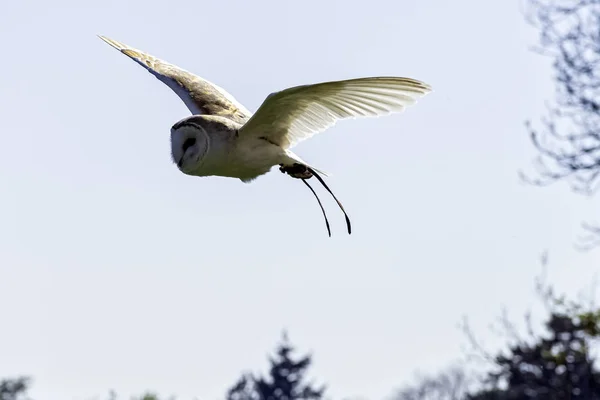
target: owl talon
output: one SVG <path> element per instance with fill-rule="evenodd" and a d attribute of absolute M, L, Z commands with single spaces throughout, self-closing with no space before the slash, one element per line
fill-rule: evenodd
<path fill-rule="evenodd" d="M 280 167 L 280 171 L 289 175 L 294 178 L 301 179 L 307 179 L 312 178 L 313 174 L 310 170 L 310 168 L 305 165 L 299 163 L 295 163 L 291 166 L 287 166 L 281 165 Z"/>

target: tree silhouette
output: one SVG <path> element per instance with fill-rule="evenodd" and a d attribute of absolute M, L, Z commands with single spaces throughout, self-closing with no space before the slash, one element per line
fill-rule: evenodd
<path fill-rule="evenodd" d="M 543 130 L 531 130 L 532 141 L 541 154 L 540 165 L 541 183 L 571 177 L 575 190 L 588 191 L 593 190 L 597 184 L 600 176 L 600 33 L 597 28 L 600 24 L 600 0 L 527 0 L 527 20 L 540 30 L 540 51 L 553 57 L 556 83 L 556 103 L 550 110 L 550 115 L 543 122 Z"/>
<path fill-rule="evenodd" d="M 487 381 L 490 387 L 466 398 L 473 400 L 488 400 L 529 399 L 552 400 L 566 399 L 573 400 L 600 400 L 600 374 L 590 353 L 592 342 L 599 337 L 600 327 L 600 312 L 568 312 L 555 310 L 546 323 L 548 334 L 540 337 L 533 343 L 522 342 L 511 346 L 506 354 L 498 355 L 495 360 L 496 370 L 488 374 Z"/>
<path fill-rule="evenodd" d="M 564 296 L 557 296 L 551 287 L 537 281 L 537 291 L 549 313 L 543 325 L 544 331 L 538 334 L 532 325 L 530 316 L 526 317 L 528 335 L 521 335 L 505 314 L 499 319 L 505 336 L 509 342 L 506 350 L 493 355 L 483 349 L 469 329 L 465 326 L 466 333 L 477 355 L 487 364 L 483 367 L 478 363 L 476 370 L 487 370 L 484 376 L 466 373 L 466 365 L 457 365 L 435 376 L 423 378 L 418 384 L 398 392 L 394 400 L 525 400 L 529 399 L 542 400 L 600 400 L 600 369 L 597 364 L 594 351 L 600 336 L 600 309 L 592 304 L 584 306 L 584 302 L 567 301 Z"/>
<path fill-rule="evenodd" d="M 600 30 L 600 0 L 526 0 L 526 20 L 539 30 L 539 44 L 536 50 L 553 58 L 553 64 L 556 94 L 546 116 L 536 128 L 528 121 L 527 125 L 531 139 L 539 154 L 536 163 L 537 177 L 533 178 L 522 176 L 529 182 L 540 185 L 546 185 L 557 181 L 566 180 L 576 192 L 591 195 L 598 189 L 600 181 Z M 588 224 L 583 226 L 590 232 L 600 236 L 600 228 Z M 595 235 L 584 240 L 592 242 L 583 245 L 593 245 L 600 243 Z"/>
<path fill-rule="evenodd" d="M 27 391 L 29 387 L 30 382 L 29 378 L 23 377 L 13 379 L 5 379 L 0 381 L 0 400 L 27 400 Z"/>
<path fill-rule="evenodd" d="M 558 296 L 552 287 L 539 280 L 536 283 L 536 291 L 550 313 L 543 325 L 545 332 L 541 334 L 536 334 L 530 316 L 526 317 L 528 335 L 524 338 L 518 334 L 515 327 L 504 314 L 501 320 L 507 335 L 513 340 L 508 350 L 493 357 L 493 370 L 488 373 L 484 381 L 485 388 L 474 394 L 467 396 L 467 400 L 511 400 L 515 399 L 560 400 L 600 400 L 600 371 L 597 366 L 593 353 L 594 346 L 600 337 L 600 308 L 595 306 L 592 298 L 589 305 L 584 305 L 583 301 L 568 301 L 564 295 Z"/>
<path fill-rule="evenodd" d="M 321 400 L 325 390 L 324 386 L 316 388 L 310 383 L 305 382 L 306 373 L 312 362 L 310 354 L 297 358 L 293 358 L 294 348 L 290 343 L 285 333 L 282 341 L 276 348 L 275 356 L 269 357 L 270 368 L 268 376 L 255 376 L 248 373 L 244 374 L 232 388 L 227 392 L 227 400 Z"/>
<path fill-rule="evenodd" d="M 420 378 L 417 384 L 406 387 L 398 391 L 394 397 L 395 400 L 462 400 L 466 398 L 473 380 L 464 369 L 462 365 L 454 365 L 446 370 L 430 376 L 424 376 Z"/>

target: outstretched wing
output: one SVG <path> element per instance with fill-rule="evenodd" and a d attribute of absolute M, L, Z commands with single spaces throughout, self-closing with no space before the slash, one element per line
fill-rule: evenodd
<path fill-rule="evenodd" d="M 414 104 L 418 99 L 431 91 L 431 87 L 424 83 L 410 78 L 390 77 L 372 77 L 330 82 L 294 87 L 270 94 L 257 111 L 239 131 L 239 135 L 255 135 L 266 139 L 285 148 L 289 148 L 319 132 L 321 132 L 335 124 L 337 120 L 358 117 L 373 117 L 403 111 L 406 106 Z"/>
<path fill-rule="evenodd" d="M 135 61 L 168 86 L 180 97 L 193 115 L 200 114 L 213 115 L 227 117 L 239 123 L 244 123 L 253 115 L 232 96 L 223 89 L 187 71 L 141 51 L 106 37 L 98 35 L 101 39 Z"/>

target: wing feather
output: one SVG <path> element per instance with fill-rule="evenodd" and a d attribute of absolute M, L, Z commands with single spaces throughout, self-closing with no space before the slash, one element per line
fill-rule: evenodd
<path fill-rule="evenodd" d="M 254 135 L 266 138 L 284 148 L 289 148 L 319 132 L 323 131 L 335 124 L 339 120 L 360 117 L 372 117 L 401 112 L 406 108 L 431 91 L 431 87 L 423 82 L 409 78 L 391 77 L 371 77 L 299 86 L 270 94 L 257 111 L 239 131 L 240 135 Z"/>
<path fill-rule="evenodd" d="M 230 94 L 220 87 L 189 72 L 165 61 L 112 39 L 98 35 L 101 39 L 139 64 L 174 91 L 182 100 L 193 115 L 200 114 L 222 116 L 227 117 L 239 123 L 244 123 L 253 115 Z"/>

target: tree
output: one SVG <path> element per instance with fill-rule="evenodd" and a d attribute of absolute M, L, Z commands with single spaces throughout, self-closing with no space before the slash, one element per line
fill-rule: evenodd
<path fill-rule="evenodd" d="M 394 397 L 395 400 L 461 400 L 465 398 L 473 381 L 462 365 L 454 365 L 446 370 L 434 375 L 420 377 L 419 381 L 416 385 L 409 386 L 398 391 Z"/>
<path fill-rule="evenodd" d="M 325 390 L 324 386 L 316 388 L 311 384 L 305 382 L 306 373 L 312 362 L 311 356 L 307 355 L 297 358 L 291 357 L 294 350 L 285 333 L 282 341 L 277 347 L 274 357 L 269 357 L 270 369 L 267 377 L 253 375 L 248 373 L 244 374 L 232 388 L 227 392 L 227 400 L 321 400 Z"/>
<path fill-rule="evenodd" d="M 600 24 L 600 0 L 527 0 L 527 20 L 540 30 L 540 51 L 554 58 L 554 66 L 556 85 L 556 104 L 550 108 L 549 116 L 543 121 L 543 130 L 530 130 L 532 141 L 541 154 L 540 165 L 541 183 L 554 181 L 571 177 L 575 190 L 590 191 L 596 187 L 600 178 L 600 33 L 597 28 Z"/>
<path fill-rule="evenodd" d="M 527 181 L 540 185 L 545 185 L 562 180 L 568 181 L 574 191 L 590 195 L 598 189 L 600 181 L 600 30 L 600 0 L 526 0 L 526 17 L 528 22 L 540 30 L 538 51 L 553 58 L 553 65 L 556 88 L 556 97 L 540 127 L 536 128 L 528 121 L 527 125 L 533 144 L 539 153 L 536 164 L 538 177 L 533 179 L 523 176 Z M 588 231 L 600 235 L 600 228 L 589 225 L 583 225 Z"/>
<path fill-rule="evenodd" d="M 13 379 L 5 379 L 0 381 L 0 400 L 27 400 L 27 391 L 29 387 L 30 382 L 29 378 L 23 377 Z"/>
<path fill-rule="evenodd" d="M 310 382 L 306 382 L 306 373 L 312 363 L 312 355 L 306 355 L 299 357 L 292 356 L 295 350 L 289 341 L 285 333 L 282 341 L 277 347 L 274 356 L 269 357 L 270 367 L 267 377 L 248 373 L 243 374 L 236 384 L 227 391 L 226 400 L 322 400 L 325 390 L 325 386 L 315 387 Z M 30 400 L 25 396 L 30 384 L 29 378 L 10 379 L 0 380 L 0 400 Z M 132 397 L 132 400 L 152 400 L 167 399 L 151 391 L 146 391 L 140 395 Z M 108 400 L 118 400 L 117 392 L 109 391 Z M 170 396 L 168 400 L 175 400 L 176 396 Z"/>
<path fill-rule="evenodd" d="M 456 366 L 433 377 L 426 377 L 416 385 L 398 392 L 394 400 L 524 400 L 528 399 L 545 400 L 600 400 L 600 371 L 594 352 L 595 345 L 600 338 L 600 309 L 592 303 L 584 307 L 585 301 L 569 301 L 563 296 L 557 296 L 551 287 L 538 280 L 537 291 L 550 313 L 543 324 L 544 332 L 536 333 L 530 318 L 526 317 L 528 332 L 525 336 L 518 333 L 518 329 L 508 319 L 507 315 L 503 314 L 500 320 L 504 335 L 509 342 L 506 350 L 493 355 L 484 350 L 466 324 L 465 331 L 477 355 L 486 362 L 484 368 L 488 371 L 480 378 L 466 372 L 465 366 Z M 470 384 L 478 380 L 478 387 L 473 390 L 475 384 Z"/>
<path fill-rule="evenodd" d="M 506 352 L 501 352 L 492 358 L 492 369 L 483 380 L 484 388 L 473 394 L 467 396 L 467 400 L 499 400 L 528 399 L 549 400 L 600 400 L 600 373 L 593 352 L 595 342 L 600 338 L 600 308 L 595 306 L 593 296 L 586 306 L 584 300 L 574 301 L 567 300 L 566 295 L 558 296 L 552 287 L 539 278 L 536 284 L 536 292 L 550 313 L 544 323 L 545 333 L 536 334 L 529 316 L 526 317 L 528 337 L 523 338 L 505 314 L 500 318 L 506 334 L 512 341 Z"/>
<path fill-rule="evenodd" d="M 489 373 L 486 382 L 490 387 L 468 397 L 471 400 L 537 399 L 552 400 L 566 399 L 573 400 L 600 400 L 600 373 L 590 352 L 594 339 L 600 338 L 600 311 L 591 312 L 578 310 L 557 309 L 552 312 L 546 324 L 548 334 L 539 337 L 532 343 L 522 342 L 511 346 L 506 354 L 499 354 L 495 360 L 495 371 Z"/>

